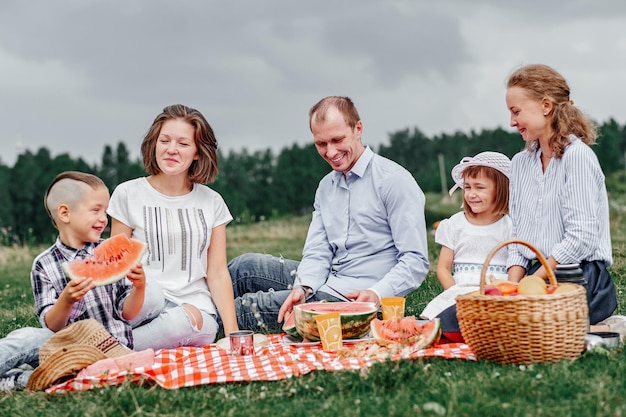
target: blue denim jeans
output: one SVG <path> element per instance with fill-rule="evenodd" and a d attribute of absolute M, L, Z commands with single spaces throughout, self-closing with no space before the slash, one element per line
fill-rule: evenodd
<path fill-rule="evenodd" d="M 25 364 L 32 366 L 34 368 L 38 366 L 39 362 L 39 350 L 43 343 L 51 337 L 54 333 L 46 328 L 25 327 L 14 330 L 0 340 L 0 377 L 4 376 L 10 370 Z M 18 381 L 18 385 L 24 385 L 20 388 L 24 388 L 26 381 Z"/>
<path fill-rule="evenodd" d="M 235 306 L 239 328 L 265 333 L 270 332 L 281 332 L 281 325 L 277 321 L 280 308 L 292 290 L 295 276 L 292 272 L 296 270 L 299 262 L 265 254 L 249 253 L 238 256 L 230 261 L 228 266 L 232 281 L 235 298 Z M 318 292 L 308 301 L 319 301 L 323 300 L 336 301 L 342 300 L 326 293 Z M 221 328 L 223 323 L 218 319 Z"/>

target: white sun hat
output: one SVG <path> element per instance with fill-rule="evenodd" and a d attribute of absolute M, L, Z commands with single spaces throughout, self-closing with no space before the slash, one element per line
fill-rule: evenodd
<path fill-rule="evenodd" d="M 456 184 L 449 190 L 450 196 L 458 188 L 463 188 L 464 184 L 463 173 L 464 169 L 470 166 L 484 166 L 493 168 L 503 173 L 508 178 L 510 178 L 510 174 L 511 160 L 505 155 L 498 152 L 486 151 L 478 154 L 473 157 L 465 157 L 451 170 L 451 175 Z"/>

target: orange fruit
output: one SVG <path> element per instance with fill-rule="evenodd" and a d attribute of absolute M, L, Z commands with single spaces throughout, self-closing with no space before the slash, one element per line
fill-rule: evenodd
<path fill-rule="evenodd" d="M 519 286 L 514 283 L 509 281 L 503 281 L 496 283 L 496 287 L 502 292 L 502 295 L 508 296 L 512 295 L 516 295 L 519 291 L 518 287 Z"/>

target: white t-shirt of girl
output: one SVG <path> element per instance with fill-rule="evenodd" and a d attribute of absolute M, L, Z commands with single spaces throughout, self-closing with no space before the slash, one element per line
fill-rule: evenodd
<path fill-rule="evenodd" d="M 167 196 L 160 193 L 152 187 L 145 176 L 119 184 L 113 192 L 107 212 L 110 216 L 133 229 L 132 238 L 146 242 L 148 247 L 142 261 L 147 280 L 155 279 L 163 289 L 166 298 L 178 304 L 189 303 L 210 314 L 217 314 L 206 280 L 207 264 L 207 252 L 210 244 L 212 229 L 231 221 L 232 217 L 223 199 L 218 193 L 206 186 L 195 183 L 191 192 L 181 196 Z"/>
<path fill-rule="evenodd" d="M 455 284 L 430 301 L 419 316 L 431 319 L 436 317 L 444 310 L 455 304 L 457 296 L 477 290 L 480 284 L 480 277 L 484 262 L 492 249 L 502 242 L 511 238 L 512 228 L 510 217 L 506 215 L 496 222 L 488 225 L 474 225 L 467 220 L 464 212 L 459 212 L 447 219 L 440 222 L 435 235 L 435 241 L 453 251 L 453 276 Z M 504 280 L 508 278 L 506 268 L 508 252 L 507 248 L 502 248 L 492 257 L 485 276 Z"/>
<path fill-rule="evenodd" d="M 453 251 L 453 269 L 452 274 L 456 284 L 464 284 L 479 285 L 482 267 L 489 253 L 496 246 L 506 240 L 510 239 L 512 232 L 512 225 L 510 217 L 506 215 L 494 223 L 486 225 L 476 225 L 469 222 L 464 212 L 459 212 L 441 222 L 436 230 L 435 242 L 447 247 Z M 492 258 L 488 267 L 487 275 L 492 275 L 499 279 L 507 279 L 506 265 L 508 254 L 508 248 L 501 248 Z"/>

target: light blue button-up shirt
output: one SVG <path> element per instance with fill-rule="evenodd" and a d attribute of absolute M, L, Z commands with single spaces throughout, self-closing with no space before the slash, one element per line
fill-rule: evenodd
<path fill-rule="evenodd" d="M 298 268 L 297 284 L 308 286 L 315 291 L 321 291 L 336 296 L 358 290 L 373 289 L 380 297 L 393 296 L 403 296 L 418 288 L 423 281 L 429 268 L 424 210 L 425 196 L 410 172 L 395 162 L 375 154 L 368 146 L 353 167 L 345 176 L 342 172 L 334 171 L 328 174 L 320 181 L 315 197 L 312 219 L 303 251 L 303 258 Z"/>

